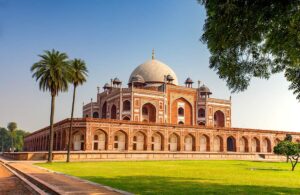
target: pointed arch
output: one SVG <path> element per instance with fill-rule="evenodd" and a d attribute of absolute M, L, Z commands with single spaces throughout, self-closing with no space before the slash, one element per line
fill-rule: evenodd
<path fill-rule="evenodd" d="M 85 136 L 84 135 L 81 131 L 76 131 L 78 132 L 74 132 L 73 137 L 73 148 L 75 151 L 84 150 L 84 140 Z"/>
<path fill-rule="evenodd" d="M 238 151 L 243 152 L 249 152 L 249 150 L 248 139 L 244 136 L 242 136 L 239 141 L 239 146 L 240 150 Z"/>
<path fill-rule="evenodd" d="M 233 136 L 229 136 L 227 139 L 227 151 L 230 152 L 236 152 L 236 141 L 234 137 Z"/>
<path fill-rule="evenodd" d="M 157 132 L 153 133 L 153 134 L 151 138 L 151 143 L 152 141 L 151 147 L 152 151 L 160 151 L 164 150 L 164 137 L 160 132 Z"/>
<path fill-rule="evenodd" d="M 147 138 L 146 134 L 140 131 L 139 131 L 135 133 L 133 137 L 133 150 L 134 150 L 140 151 L 147 150 Z"/>
<path fill-rule="evenodd" d="M 108 118 L 107 117 L 107 103 L 106 100 L 102 106 L 101 113 L 101 117 L 104 119 Z"/>
<path fill-rule="evenodd" d="M 195 137 L 191 134 L 189 134 L 185 136 L 184 139 L 184 150 L 187 151 L 194 151 L 196 150 L 195 143 Z"/>
<path fill-rule="evenodd" d="M 131 109 L 131 102 L 129 100 L 125 100 L 124 102 L 123 100 L 123 111 L 130 111 Z"/>
<path fill-rule="evenodd" d="M 225 127 L 225 116 L 223 112 L 219 110 L 215 112 L 214 115 L 214 127 Z"/>
<path fill-rule="evenodd" d="M 172 133 L 171 135 L 170 133 L 169 140 L 169 151 L 173 152 L 178 151 L 180 151 L 180 136 L 178 134 L 174 133 Z"/>
<path fill-rule="evenodd" d="M 117 108 L 115 104 L 113 104 L 111 108 L 111 112 L 110 113 L 111 119 L 117 119 Z"/>
<path fill-rule="evenodd" d="M 128 136 L 126 132 L 122 130 L 119 130 L 114 133 L 114 150 L 121 151 L 129 150 L 128 149 Z"/>
<path fill-rule="evenodd" d="M 124 115 L 123 120 L 130 120 L 130 117 L 126 116 L 125 117 Z"/>
<path fill-rule="evenodd" d="M 213 151 L 216 152 L 222 152 L 223 150 L 223 138 L 220 136 L 218 135 L 214 137 L 213 144 Z"/>
<path fill-rule="evenodd" d="M 271 143 L 270 139 L 266 137 L 266 138 L 263 139 L 262 146 L 262 152 L 265 153 L 271 153 L 272 149 L 271 148 Z"/>
<path fill-rule="evenodd" d="M 171 121 L 173 124 L 177 124 L 181 121 L 186 125 L 192 125 L 193 123 L 192 105 L 189 101 L 182 97 L 180 97 L 172 102 L 171 108 L 172 118 L 171 116 Z"/>
<path fill-rule="evenodd" d="M 260 152 L 260 142 L 258 138 L 257 137 L 253 137 L 251 140 L 251 151 L 254 152 Z"/>
<path fill-rule="evenodd" d="M 101 151 L 109 149 L 108 148 L 108 137 L 107 133 L 103 130 L 101 129 L 97 129 L 99 130 L 96 130 L 93 136 L 93 150 L 101 150 Z"/>
<path fill-rule="evenodd" d="M 153 104 L 149 103 L 147 103 L 143 105 L 142 108 L 142 121 L 149 122 L 156 122 L 156 108 Z"/>
<path fill-rule="evenodd" d="M 200 151 L 202 152 L 206 152 L 210 151 L 210 141 L 209 136 L 205 135 L 207 134 L 202 134 L 200 137 Z"/>

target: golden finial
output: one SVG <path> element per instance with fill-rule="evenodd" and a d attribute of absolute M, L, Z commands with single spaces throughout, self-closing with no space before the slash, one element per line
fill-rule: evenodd
<path fill-rule="evenodd" d="M 155 51 L 153 47 L 152 52 L 152 60 L 156 59 L 155 58 Z"/>

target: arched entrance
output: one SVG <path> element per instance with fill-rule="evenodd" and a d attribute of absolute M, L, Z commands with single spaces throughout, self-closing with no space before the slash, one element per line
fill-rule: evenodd
<path fill-rule="evenodd" d="M 210 150 L 209 143 L 210 143 L 209 138 L 207 135 L 201 135 L 200 140 L 200 152 L 206 152 Z"/>
<path fill-rule="evenodd" d="M 107 134 L 103 131 L 101 130 L 97 130 L 94 135 L 93 142 L 93 150 L 106 150 L 107 148 Z"/>
<path fill-rule="evenodd" d="M 240 138 L 239 147 L 240 145 L 240 152 L 249 152 L 248 145 L 248 141 L 244 136 Z"/>
<path fill-rule="evenodd" d="M 115 105 L 112 105 L 111 110 L 111 119 L 117 119 L 117 109 Z"/>
<path fill-rule="evenodd" d="M 254 152 L 260 152 L 260 143 L 258 139 L 259 138 L 253 137 L 251 141 L 251 151 Z"/>
<path fill-rule="evenodd" d="M 163 150 L 163 136 L 159 133 L 157 132 L 153 134 L 151 140 L 152 138 L 152 150 L 155 151 L 159 151 Z"/>
<path fill-rule="evenodd" d="M 79 133 L 75 133 L 73 136 L 73 146 L 75 151 L 82 150 L 84 150 L 84 135 L 82 133 L 78 132 Z"/>
<path fill-rule="evenodd" d="M 223 139 L 219 136 L 215 136 L 213 142 L 214 147 L 213 148 L 214 153 L 215 152 L 219 152 L 223 151 Z"/>
<path fill-rule="evenodd" d="M 121 131 L 117 131 L 114 135 L 114 150 L 123 151 L 128 149 L 128 137 L 126 133 L 124 131 L 120 130 Z"/>
<path fill-rule="evenodd" d="M 131 119 L 127 116 L 123 117 L 123 120 L 129 120 Z"/>
<path fill-rule="evenodd" d="M 147 146 L 146 142 L 146 138 L 145 134 L 141 132 L 138 132 L 134 135 L 133 140 L 133 150 L 141 151 L 144 150 L 148 149 L 145 147 Z"/>
<path fill-rule="evenodd" d="M 195 137 L 193 135 L 189 134 L 187 135 L 186 135 L 184 139 L 185 151 L 195 151 Z"/>
<path fill-rule="evenodd" d="M 102 110 L 101 115 L 102 113 L 101 117 L 104 119 L 108 118 L 107 117 L 107 102 L 105 102 L 102 106 Z"/>
<path fill-rule="evenodd" d="M 263 139 L 263 143 L 261 144 L 263 145 L 262 150 L 263 153 L 270 153 L 271 151 L 271 143 L 269 139 L 268 138 L 264 138 L 266 139 Z"/>
<path fill-rule="evenodd" d="M 227 138 L 227 151 L 230 152 L 235 152 L 236 150 L 236 142 L 234 137 L 231 136 Z"/>
<path fill-rule="evenodd" d="M 214 126 L 217 127 L 225 127 L 225 116 L 223 112 L 219 110 L 215 112 L 214 115 Z"/>
<path fill-rule="evenodd" d="M 156 122 L 156 109 L 154 105 L 150 103 L 147 103 L 143 105 L 142 108 L 142 121 L 147 122 Z"/>
<path fill-rule="evenodd" d="M 192 105 L 186 99 L 181 97 L 173 101 L 172 105 L 171 106 L 171 110 L 172 116 L 171 120 L 172 124 L 179 124 L 179 122 L 181 122 L 186 125 L 192 125 L 193 118 L 192 111 Z"/>
<path fill-rule="evenodd" d="M 174 151 L 179 151 L 180 149 L 180 139 L 178 135 L 174 133 L 170 135 L 169 140 L 169 151 L 176 152 Z"/>

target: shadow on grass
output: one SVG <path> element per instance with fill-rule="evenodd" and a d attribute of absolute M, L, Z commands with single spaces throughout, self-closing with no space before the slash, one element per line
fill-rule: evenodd
<path fill-rule="evenodd" d="M 198 178 L 171 177 L 147 176 L 143 176 L 124 176 L 113 178 L 107 178 L 95 176 L 85 177 L 80 177 L 80 178 L 88 180 L 105 185 L 130 192 L 138 194 L 275 194 L 299 194 L 300 188 L 293 188 L 270 186 L 246 185 L 228 185 L 216 183 L 211 182 L 210 180 Z"/>

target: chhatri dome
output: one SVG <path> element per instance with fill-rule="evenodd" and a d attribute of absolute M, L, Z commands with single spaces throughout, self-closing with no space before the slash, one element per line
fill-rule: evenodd
<path fill-rule="evenodd" d="M 178 86 L 178 82 L 177 77 L 175 73 L 169 66 L 162 62 L 154 58 L 154 49 L 152 52 L 152 60 L 147 61 L 144 63 L 135 68 L 133 72 L 131 74 L 129 79 L 129 83 L 131 83 L 132 79 L 137 75 L 143 78 L 146 84 L 151 84 L 155 85 L 156 84 L 160 84 L 164 82 L 164 77 L 170 75 L 174 79 L 172 83 Z"/>

